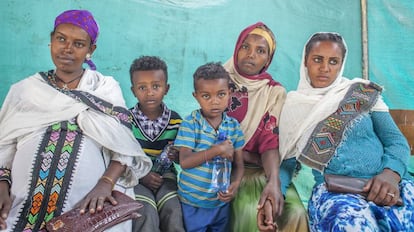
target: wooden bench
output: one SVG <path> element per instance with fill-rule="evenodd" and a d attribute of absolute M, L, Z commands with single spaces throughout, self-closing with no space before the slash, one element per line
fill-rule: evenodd
<path fill-rule="evenodd" d="M 411 155 L 414 155 L 413 146 L 414 148 L 414 110 L 394 109 L 390 109 L 390 113 L 399 128 L 406 138 L 409 144 L 411 151 Z"/>

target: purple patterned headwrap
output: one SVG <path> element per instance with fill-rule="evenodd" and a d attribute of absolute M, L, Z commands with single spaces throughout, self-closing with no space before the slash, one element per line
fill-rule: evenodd
<path fill-rule="evenodd" d="M 92 42 L 92 44 L 96 44 L 97 39 L 99 32 L 99 28 L 93 16 L 89 11 L 85 10 L 67 10 L 69 11 L 65 11 L 58 16 L 57 16 L 55 20 L 54 29 L 61 24 L 71 24 L 79 27 L 86 31 L 90 37 Z M 94 64 L 90 59 L 86 59 L 85 62 L 89 65 L 92 70 L 96 70 L 96 66 Z"/>

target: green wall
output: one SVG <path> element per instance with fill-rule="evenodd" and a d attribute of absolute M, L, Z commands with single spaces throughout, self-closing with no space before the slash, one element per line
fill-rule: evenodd
<path fill-rule="evenodd" d="M 128 0 L 47 0 L 28 1 L 19 0 L 0 0 L 0 7 L 0 52 L 1 83 L 0 88 L 0 105 L 4 99 L 11 84 L 39 71 L 45 71 L 53 68 L 49 52 L 49 35 L 53 26 L 54 18 L 61 12 L 68 9 L 88 9 L 93 13 L 101 29 L 93 59 L 101 73 L 113 76 L 120 82 L 128 106 L 134 105 L 136 100 L 130 92 L 129 67 L 133 59 L 142 55 L 156 55 L 162 57 L 168 64 L 171 89 L 165 100 L 168 105 L 183 115 L 198 107 L 192 96 L 192 74 L 198 66 L 210 61 L 225 61 L 232 55 L 235 42 L 240 31 L 248 25 L 260 21 L 266 23 L 275 33 L 277 40 L 277 50 L 269 72 L 289 90 L 295 89 L 298 81 L 298 73 L 303 44 L 311 34 L 317 31 L 336 31 L 342 34 L 346 40 L 349 48 L 349 53 L 345 75 L 351 77 L 361 77 L 361 34 L 360 3 L 356 0 L 339 1 L 317 0 L 297 0 L 293 1 L 277 0 Z M 414 74 L 407 55 L 401 57 L 408 49 L 397 50 L 409 42 L 414 41 L 412 20 L 410 25 L 402 24 L 395 18 L 399 16 L 398 8 L 396 14 L 390 14 L 389 8 L 383 7 L 384 3 L 378 0 L 380 6 L 371 3 L 368 12 L 377 15 L 371 20 L 370 14 L 370 58 L 379 65 L 370 65 L 370 75 L 372 79 L 386 85 L 386 101 L 391 107 L 402 108 L 414 108 L 412 92 L 408 99 L 403 90 L 408 86 L 413 86 L 412 79 L 403 79 L 408 75 Z M 398 44 L 387 41 L 387 36 L 398 29 L 398 33 L 406 33 L 407 25 L 411 30 L 405 39 L 398 39 Z M 414 17 L 411 0 L 402 0 L 397 5 L 406 13 L 403 17 Z M 381 55 L 384 51 L 387 46 L 387 58 Z M 383 35 L 380 41 L 376 39 L 377 34 Z M 394 66 L 394 57 L 400 57 Z M 395 92 L 401 95 L 397 98 L 393 97 Z M 388 23 L 379 26 L 377 22 Z"/>

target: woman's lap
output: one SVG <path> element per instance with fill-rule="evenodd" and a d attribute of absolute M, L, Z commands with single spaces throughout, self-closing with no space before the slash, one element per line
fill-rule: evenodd
<path fill-rule="evenodd" d="M 263 170 L 259 168 L 248 168 L 246 167 L 244 176 L 240 185 L 238 193 L 231 205 L 231 231 L 257 231 L 257 205 L 263 189 L 266 183 L 266 179 Z M 291 185 L 287 190 L 283 215 L 277 220 L 280 231 L 307 231 L 308 223 L 306 211 L 293 185 Z"/>
<path fill-rule="evenodd" d="M 308 210 L 310 222 L 311 231 L 414 231 L 414 182 L 403 180 L 400 185 L 402 190 L 401 195 L 405 204 L 403 207 L 381 207 L 376 205 L 372 202 L 368 202 L 358 195 L 354 194 L 337 194 L 327 192 L 324 184 L 318 185 L 313 191 Z"/>
<path fill-rule="evenodd" d="M 246 167 L 245 170 L 244 176 L 241 182 L 238 192 L 236 196 L 233 200 L 231 204 L 231 231 L 257 231 L 257 221 L 256 217 L 257 209 L 257 205 L 262 191 L 266 183 L 266 179 L 262 168 L 254 168 Z"/>

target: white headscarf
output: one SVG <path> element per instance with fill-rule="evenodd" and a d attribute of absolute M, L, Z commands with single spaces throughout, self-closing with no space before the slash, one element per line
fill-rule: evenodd
<path fill-rule="evenodd" d="M 351 80 L 342 76 L 346 61 L 346 54 L 343 60 L 341 69 L 336 79 L 330 86 L 323 88 L 315 88 L 311 86 L 307 68 L 305 66 L 306 44 L 309 44 L 309 39 L 303 48 L 302 61 L 300 67 L 300 78 L 297 90 L 289 92 L 282 110 L 279 126 L 280 153 L 282 158 L 281 160 L 293 157 L 298 157 L 308 141 L 309 137 L 318 123 L 333 113 L 338 109 L 339 104 L 344 97 L 351 85 L 355 83 L 369 83 L 369 81 L 357 78 Z M 388 108 L 380 96 L 371 111 L 388 111 Z M 344 47 L 347 48 L 345 41 L 343 39 Z"/>

